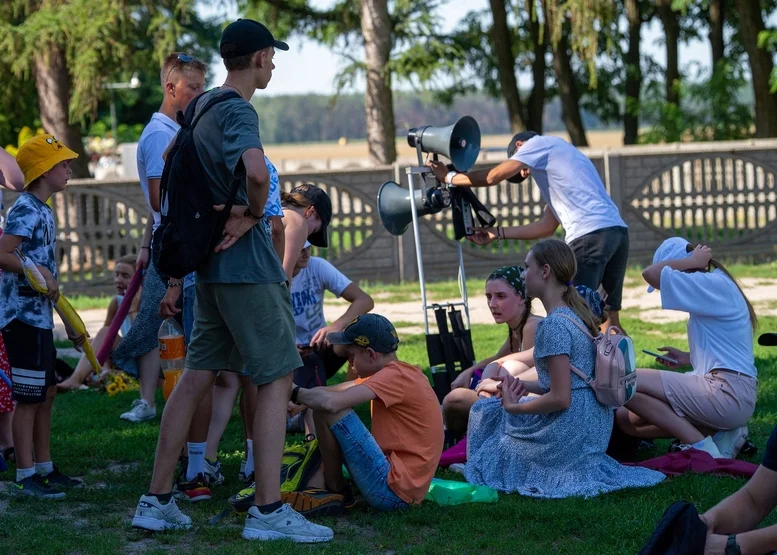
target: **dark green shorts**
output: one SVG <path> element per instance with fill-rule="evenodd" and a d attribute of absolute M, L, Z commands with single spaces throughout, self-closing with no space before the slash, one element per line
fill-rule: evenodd
<path fill-rule="evenodd" d="M 246 372 L 254 385 L 262 385 L 273 382 L 303 365 L 296 346 L 296 330 L 288 288 L 285 283 L 265 284 L 229 284 L 197 283 L 193 329 L 186 360 L 186 367 L 195 370 Z"/>

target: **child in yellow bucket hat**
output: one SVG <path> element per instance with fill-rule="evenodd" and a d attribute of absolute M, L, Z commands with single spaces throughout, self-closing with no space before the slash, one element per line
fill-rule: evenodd
<path fill-rule="evenodd" d="M 0 327 L 12 370 L 12 395 L 17 404 L 13 418 L 13 436 L 17 467 L 16 480 L 8 485 L 10 494 L 50 499 L 64 498 L 63 489 L 80 485 L 80 481 L 68 477 L 54 467 L 49 449 L 51 412 L 56 389 L 55 369 L 56 355 L 53 337 L 53 302 L 60 296 L 57 280 L 56 233 L 54 213 L 45 203 L 55 194 L 64 190 L 71 175 L 70 161 L 78 155 L 51 135 L 38 135 L 24 143 L 17 154 L 17 162 L 23 174 L 25 189 L 9 210 L 4 232 L 0 239 Z M 45 295 L 37 292 L 25 278 L 21 260 L 14 252 L 18 249 L 36 265 L 45 280 L 48 291 Z M 68 335 L 76 346 L 82 345 L 86 337 L 68 329 Z"/>

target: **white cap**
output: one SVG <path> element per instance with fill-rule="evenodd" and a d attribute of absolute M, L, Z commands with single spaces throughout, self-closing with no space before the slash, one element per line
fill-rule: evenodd
<path fill-rule="evenodd" d="M 310 242 L 308 241 L 306 241 L 305 246 L 304 244 L 303 249 L 306 249 L 312 246 Z"/>
<path fill-rule="evenodd" d="M 656 264 L 664 261 L 684 259 L 690 257 L 692 253 L 687 252 L 688 241 L 680 237 L 674 237 L 664 241 L 657 249 L 654 254 L 652 264 Z M 650 285 L 647 290 L 648 294 L 652 292 L 656 289 Z"/>

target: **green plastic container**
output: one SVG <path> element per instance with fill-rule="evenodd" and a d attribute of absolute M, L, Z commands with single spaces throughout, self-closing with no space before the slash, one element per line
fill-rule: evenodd
<path fill-rule="evenodd" d="M 464 482 L 434 478 L 431 483 L 429 490 L 424 500 L 433 501 L 441 505 L 455 505 L 467 503 L 485 503 L 496 502 L 498 498 L 497 491 L 486 486 L 475 485 Z"/>

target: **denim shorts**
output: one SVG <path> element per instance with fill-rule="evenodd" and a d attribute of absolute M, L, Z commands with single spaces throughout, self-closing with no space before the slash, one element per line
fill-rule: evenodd
<path fill-rule="evenodd" d="M 342 451 L 345 464 L 356 485 L 371 507 L 383 511 L 405 508 L 409 505 L 396 495 L 390 488 L 388 484 L 388 476 L 390 468 L 390 463 L 373 437 L 352 409 L 340 420 L 334 424 L 330 428 L 338 442 Z"/>

